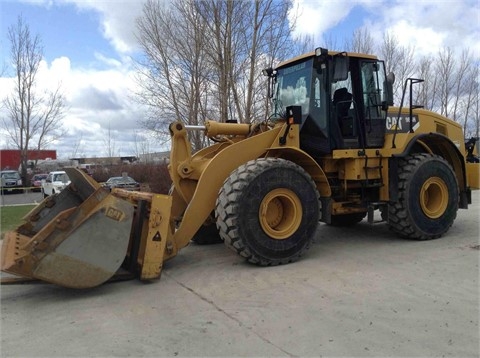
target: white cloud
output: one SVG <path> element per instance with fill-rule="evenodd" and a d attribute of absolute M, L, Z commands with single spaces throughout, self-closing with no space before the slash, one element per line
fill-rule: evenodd
<path fill-rule="evenodd" d="M 436 47 L 448 46 L 453 47 L 463 46 L 468 47 L 480 55 L 480 29 L 479 25 L 480 17 L 480 7 L 477 0 L 324 0 L 293 0 L 293 8 L 289 16 L 290 22 L 297 15 L 295 34 L 311 34 L 319 42 L 325 34 L 343 21 L 355 17 L 359 9 L 364 13 L 371 14 L 368 18 L 363 19 L 363 24 L 370 24 L 380 37 L 386 31 L 393 31 L 403 43 L 415 44 L 421 51 L 432 51 Z M 121 54 L 129 54 L 138 49 L 135 37 L 136 26 L 135 21 L 142 13 L 142 7 L 146 0 L 120 0 L 116 1 L 106 0 L 27 0 L 37 4 L 42 3 L 47 6 L 64 3 L 74 4 L 80 10 L 93 11 L 99 15 L 103 35 L 114 47 Z M 349 26 L 349 22 L 344 22 L 344 26 Z"/>
<path fill-rule="evenodd" d="M 463 49 L 468 48 L 480 58 L 480 25 L 480 8 L 478 0 L 356 0 L 343 1 L 322 0 L 294 0 L 294 6 L 290 17 L 291 21 L 294 15 L 298 16 L 295 34 L 313 34 L 316 41 L 320 41 L 325 34 L 333 29 L 338 25 L 350 26 L 350 20 L 358 20 L 359 13 L 368 15 L 359 21 L 369 29 L 374 38 L 381 40 L 385 32 L 389 31 L 396 36 L 401 44 L 405 46 L 414 46 L 420 55 L 436 53 L 444 46 L 448 46 L 454 49 Z"/>
<path fill-rule="evenodd" d="M 434 29 L 427 27 L 419 27 L 404 20 L 402 20 L 388 29 L 394 34 L 395 34 L 398 41 L 402 46 L 407 47 L 410 45 L 414 45 L 417 54 L 430 54 L 438 52 L 439 49 L 443 47 L 446 36 L 445 33 L 435 31 Z"/>
<path fill-rule="evenodd" d="M 129 62 L 123 63 L 104 57 L 104 61 L 114 64 L 110 69 L 102 70 L 79 68 L 72 68 L 70 61 L 67 57 L 56 58 L 50 64 L 42 60 L 39 71 L 37 84 L 41 85 L 41 89 L 55 90 L 59 84 L 66 98 L 65 116 L 62 122 L 67 134 L 64 138 L 60 138 L 52 145 L 57 151 L 57 155 L 63 158 L 71 156 L 80 140 L 81 144 L 78 151 L 87 156 L 94 156 L 99 157 L 107 155 L 106 139 L 109 134 L 115 143 L 117 155 L 134 155 L 133 132 L 144 132 L 138 121 L 143 117 L 143 109 L 131 97 L 132 93 L 137 89 L 137 85 L 133 79 L 133 70 Z M 12 78 L 0 78 L 1 98 L 10 93 L 14 82 Z M 6 147 L 6 140 L 4 136 L 0 138 L 0 147 Z M 152 150 L 163 150 L 153 143 L 148 143 Z"/>
<path fill-rule="evenodd" d="M 441 48 L 446 46 L 459 50 L 469 48 L 480 57 L 480 44 L 478 40 L 480 33 L 479 21 L 480 17 L 480 7 L 477 0 L 446 0 L 442 1 L 432 0 L 399 0 L 384 9 L 381 20 L 377 22 L 377 30 L 381 29 L 391 31 L 395 34 L 402 45 L 413 45 L 420 55 L 437 53 Z"/>
<path fill-rule="evenodd" d="M 75 4 L 80 10 L 92 10 L 101 15 L 101 25 L 104 37 L 109 40 L 115 49 L 120 53 L 131 53 L 137 50 L 137 43 L 135 37 L 136 26 L 135 23 L 136 18 L 140 16 L 142 12 L 142 7 L 146 0 L 122 0 L 114 1 L 82 0 L 62 0 L 58 2 L 63 2 Z"/>
<path fill-rule="evenodd" d="M 73 0 L 26 0 L 36 6 L 44 6 L 52 10 L 55 5 L 70 3 L 74 5 L 81 11 L 93 11 L 99 15 L 100 27 L 103 31 L 102 35 L 113 45 L 117 52 L 118 58 L 105 57 L 99 48 L 94 55 L 97 61 L 93 67 L 72 66 L 72 62 L 67 56 L 56 58 L 49 63 L 42 61 L 38 75 L 39 90 L 55 90 L 59 85 L 66 98 L 65 116 L 62 122 L 68 134 L 50 146 L 55 148 L 59 156 L 64 158 L 70 156 L 80 141 L 79 151 L 87 156 L 107 156 L 106 139 L 109 132 L 114 141 L 118 155 L 134 155 L 134 133 L 138 133 L 136 138 L 146 138 L 150 136 L 141 128 L 139 122 L 144 116 L 144 109 L 131 98 L 138 87 L 134 80 L 133 61 L 128 55 L 136 50 L 136 42 L 134 34 L 136 17 L 140 15 L 144 1 L 131 0 L 117 1 Z M 0 76 L 0 100 L 10 93 L 13 87 L 13 79 Z M 0 133 L 0 147 L 5 148 L 9 141 L 4 133 Z M 153 150 L 165 150 L 151 141 L 148 146 Z"/>
<path fill-rule="evenodd" d="M 143 115 L 143 109 L 130 98 L 137 85 L 133 79 L 133 67 L 127 55 L 134 52 L 137 46 L 134 34 L 135 28 L 135 19 L 140 15 L 145 1 L 129 0 L 112 1 L 108 0 L 36 0 L 36 5 L 40 3 L 48 7 L 57 4 L 67 3 L 75 5 L 80 11 L 93 11 L 98 14 L 103 36 L 112 44 L 118 53 L 118 58 L 105 57 L 99 48 L 94 57 L 103 66 L 99 69 L 74 66 L 68 57 L 55 58 L 51 63 L 43 62 L 40 75 L 44 86 L 53 88 L 60 83 L 64 91 L 69 105 L 64 122 L 69 134 L 55 144 L 60 156 L 67 156 L 72 153 L 74 145 L 81 141 L 81 152 L 89 156 L 105 156 L 105 139 L 109 126 L 120 150 L 119 154 L 131 155 L 133 146 L 132 140 L 134 132 L 141 131 L 138 121 Z M 444 46 L 469 48 L 480 57 L 480 31 L 479 27 L 480 9 L 476 0 L 394 0 L 294 0 L 294 11 L 298 16 L 296 34 L 312 34 L 318 42 L 328 32 L 340 24 L 350 26 L 352 18 L 368 27 L 374 37 L 381 39 L 386 30 L 395 34 L 402 45 L 414 45 L 419 54 L 436 53 Z M 8 91 L 8 78 L 0 78 L 0 96 L 3 97 Z M 154 145 L 150 144 L 151 149 L 155 150 Z"/>
<path fill-rule="evenodd" d="M 41 5 L 50 8 L 55 5 L 64 4 L 73 4 L 78 9 L 84 11 L 93 11 L 100 16 L 100 26 L 105 37 L 119 53 L 131 53 L 137 50 L 137 42 L 135 38 L 136 24 L 135 25 L 136 18 L 142 14 L 142 9 L 146 0 L 21 0 L 22 2 L 29 3 L 39 6 Z"/>
<path fill-rule="evenodd" d="M 142 108 L 132 100 L 131 95 L 138 87 L 133 79 L 133 72 L 128 64 L 122 66 L 118 65 L 107 70 L 76 69 L 71 71 L 66 77 L 69 81 L 68 88 L 68 98 L 69 110 L 64 122 L 73 135 L 79 130 L 84 144 L 83 150 L 87 155 L 106 156 L 105 141 L 109 131 L 113 139 L 117 142 L 118 155 L 132 155 L 132 143 L 121 143 L 125 133 L 131 133 L 142 130 L 138 121 L 142 116 Z M 58 142 L 58 146 L 68 149 L 69 142 Z"/>
<path fill-rule="evenodd" d="M 355 5 L 355 1 L 332 1 L 310 0 L 293 0 L 293 9 L 290 14 L 289 19 L 292 22 L 296 18 L 294 34 L 297 36 L 303 34 L 313 35 L 317 39 L 321 38 L 326 31 L 334 27 L 341 21 L 346 18 L 351 10 Z"/>

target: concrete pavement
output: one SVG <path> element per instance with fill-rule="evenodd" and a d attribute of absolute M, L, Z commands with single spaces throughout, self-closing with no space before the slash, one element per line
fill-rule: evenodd
<path fill-rule="evenodd" d="M 262 268 L 248 264 L 222 245 L 206 246 L 191 245 L 166 264 L 161 279 L 150 283 L 135 281 L 119 282 L 84 291 L 71 290 L 47 284 L 26 284 L 1 287 L 1 357 L 27 357 L 212 356 L 267 356 L 271 357 L 326 356 L 376 357 L 381 356 L 423 356 L 479 357 L 479 227 L 480 191 L 475 191 L 470 210 L 459 210 L 456 222 L 442 239 L 420 242 L 401 239 L 389 232 L 385 224 L 370 225 L 364 221 L 352 228 L 335 228 L 321 225 L 317 233 L 317 241 L 301 261 L 280 267 Z"/>

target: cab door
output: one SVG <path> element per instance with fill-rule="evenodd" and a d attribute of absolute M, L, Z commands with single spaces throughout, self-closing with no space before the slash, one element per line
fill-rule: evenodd
<path fill-rule="evenodd" d="M 385 69 L 383 61 L 367 60 L 361 60 L 360 65 L 361 97 L 361 106 L 363 113 L 365 132 L 365 148 L 374 148 L 383 147 L 385 139 L 386 128 L 387 102 L 387 88 Z"/>

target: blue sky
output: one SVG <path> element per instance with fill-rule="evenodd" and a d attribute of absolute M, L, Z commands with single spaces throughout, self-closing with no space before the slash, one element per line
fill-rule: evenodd
<path fill-rule="evenodd" d="M 21 14 L 30 28 L 31 32 L 40 36 L 44 46 L 45 61 L 41 78 L 47 88 L 60 83 L 65 92 L 69 105 L 63 124 L 68 130 L 67 136 L 54 144 L 59 156 L 65 158 L 73 155 L 106 156 L 105 134 L 109 128 L 113 134 L 119 155 L 134 155 L 139 138 L 146 138 L 138 123 L 143 114 L 143 109 L 130 98 L 129 93 L 136 88 L 131 56 L 137 53 L 135 38 L 135 18 L 141 14 L 143 0 L 0 0 L 0 65 L 5 64 L 9 53 L 8 28 L 16 23 L 17 18 Z M 442 46 L 449 46 L 457 49 L 468 48 L 480 59 L 480 6 L 478 0 L 295 0 L 294 8 L 298 10 L 299 19 L 296 34 L 312 34 L 318 47 L 324 45 L 324 38 L 334 39 L 340 50 L 355 28 L 366 26 L 374 37 L 381 38 L 387 30 L 397 36 L 402 45 L 414 45 L 418 55 L 436 53 Z M 9 76 L 8 67 L 0 73 L 0 100 L 7 94 Z M 151 150 L 169 149 L 150 139 L 145 139 Z M 0 148 L 7 148 L 6 137 L 0 131 Z"/>
<path fill-rule="evenodd" d="M 103 33 L 102 14 L 92 8 L 80 8 L 74 3 L 68 3 L 57 1 L 49 1 L 44 3 L 40 1 L 25 2 L 19 1 L 5 0 L 0 3 L 1 15 L 0 25 L 2 46 L 8 46 L 6 35 L 9 27 L 14 24 L 19 14 L 23 16 L 32 32 L 40 35 L 45 47 L 45 58 L 49 62 L 60 56 L 68 56 L 74 65 L 85 65 L 96 61 L 94 53 L 99 52 L 108 57 L 115 58 L 118 54 L 115 48 Z M 328 29 L 327 34 L 342 39 L 349 36 L 355 28 L 362 26 L 364 20 L 372 16 L 362 6 L 355 6 L 354 10 L 334 27 Z M 110 3 L 119 3 L 127 6 L 133 1 L 110 1 Z M 7 51 L 2 51 L 2 56 L 8 55 Z M 314 5 L 314 1 L 306 2 Z"/>
<path fill-rule="evenodd" d="M 38 5 L 7 0 L 0 3 L 1 17 L 1 42 L 2 48 L 8 49 L 9 44 L 7 36 L 8 28 L 15 24 L 20 13 L 32 32 L 40 36 L 44 45 L 46 61 L 50 62 L 59 57 L 64 56 L 69 57 L 73 65 L 87 65 L 96 61 L 94 54 L 100 52 L 106 56 L 115 58 L 117 54 L 115 49 L 102 33 L 101 15 L 93 10 L 85 10 L 79 9 L 73 4 L 59 4 L 55 3 L 49 6 Z M 2 56 L 8 55 L 8 51 L 2 51 Z"/>

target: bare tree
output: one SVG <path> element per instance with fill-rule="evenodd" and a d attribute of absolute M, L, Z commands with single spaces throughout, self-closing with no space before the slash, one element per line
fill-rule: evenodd
<path fill-rule="evenodd" d="M 152 156 L 150 150 L 150 144 L 147 137 L 138 131 L 134 131 L 134 147 L 133 149 L 136 157 L 139 158 L 140 162 L 148 163 L 152 162 Z"/>
<path fill-rule="evenodd" d="M 451 113 L 450 117 L 457 122 L 459 116 L 460 108 L 461 98 L 464 93 L 465 82 L 465 78 L 468 72 L 469 67 L 470 63 L 468 60 L 469 55 L 468 50 L 464 50 L 461 55 L 459 59 L 457 67 L 453 71 L 453 96 L 451 106 Z"/>
<path fill-rule="evenodd" d="M 417 67 L 417 77 L 424 80 L 421 86 L 416 88 L 415 97 L 415 103 L 422 104 L 425 109 L 431 110 L 435 110 L 437 104 L 439 87 L 437 74 L 433 70 L 434 62 L 431 56 L 424 56 L 418 60 Z"/>
<path fill-rule="evenodd" d="M 399 103 L 402 96 L 403 87 L 406 79 L 413 76 L 415 72 L 414 47 L 404 47 L 400 45 L 396 36 L 389 32 L 386 32 L 383 37 L 382 41 L 379 45 L 379 57 L 385 60 L 387 73 L 392 72 L 394 73 L 396 79 L 393 88 L 394 103 Z"/>
<path fill-rule="evenodd" d="M 418 68 L 419 76 L 425 80 L 422 92 L 419 96 L 425 99 L 426 108 L 437 112 L 463 125 L 464 132 L 466 136 L 471 135 L 478 132 L 479 121 L 478 108 L 479 95 L 478 66 L 469 50 L 464 50 L 460 53 L 455 53 L 451 48 L 444 48 L 438 52 L 437 57 L 432 57 L 424 58 L 419 61 Z"/>
<path fill-rule="evenodd" d="M 374 53 L 375 49 L 375 43 L 374 39 L 369 31 L 367 27 L 360 27 L 353 31 L 352 39 L 346 42 L 345 46 L 347 51 L 361 53 L 370 54 Z"/>
<path fill-rule="evenodd" d="M 450 113 L 450 106 L 455 85 L 454 80 L 454 76 L 453 69 L 455 68 L 456 64 L 454 53 L 452 49 L 447 46 L 439 51 L 435 70 L 439 76 L 440 91 L 439 95 L 440 105 L 440 113 L 445 116 L 448 117 Z"/>
<path fill-rule="evenodd" d="M 289 1 L 259 0 L 248 2 L 222 0 L 224 1 L 210 0 L 195 3 L 203 17 L 214 40 L 207 43 L 208 47 L 206 53 L 211 54 L 210 59 L 214 69 L 211 86 L 216 88 L 219 111 L 218 121 L 235 120 L 240 122 L 251 123 L 257 117 L 264 117 L 265 93 L 265 81 L 260 71 L 266 67 L 271 67 L 279 57 L 284 58 L 286 54 L 287 44 L 291 45 L 289 22 L 277 20 L 287 18 L 291 5 Z M 290 50 L 296 51 L 295 46 L 290 46 Z"/>
<path fill-rule="evenodd" d="M 205 42 L 204 47 L 206 50 L 204 53 L 214 70 L 210 79 L 210 85 L 215 89 L 212 94 L 218 109 L 218 113 L 215 119 L 225 122 L 229 117 L 229 100 L 231 96 L 232 85 L 231 71 L 232 73 L 233 59 L 237 49 L 234 36 L 243 29 L 237 28 L 235 20 L 249 3 L 246 2 L 207 0 L 193 3 L 202 18 L 202 22 L 207 25 L 205 29 L 210 36 L 211 41 Z"/>
<path fill-rule="evenodd" d="M 83 153 L 83 134 L 78 138 L 76 138 L 74 142 L 72 144 L 72 151 L 70 155 L 70 158 L 76 158 L 80 157 L 85 156 Z"/>
<path fill-rule="evenodd" d="M 43 149 L 54 140 L 63 133 L 60 123 L 64 113 L 64 97 L 59 87 L 52 92 L 48 91 L 41 92 L 37 87 L 38 81 L 37 77 L 43 54 L 43 49 L 39 35 L 31 34 L 29 26 L 25 23 L 20 15 L 16 24 L 8 29 L 8 37 L 11 47 L 11 60 L 15 69 L 14 86 L 13 93 L 5 98 L 3 104 L 8 112 L 2 120 L 2 124 L 14 146 L 20 150 L 21 156 L 21 176 L 26 181 L 28 160 L 28 150 L 33 149 Z"/>
<path fill-rule="evenodd" d="M 139 32 L 138 39 L 146 57 L 139 65 L 139 75 L 138 82 L 143 90 L 136 97 L 150 108 L 151 115 L 147 120 L 142 122 L 143 126 L 157 133 L 161 137 L 168 136 L 168 124 L 174 120 L 180 120 L 187 124 L 198 124 L 206 119 L 207 113 L 205 106 L 208 98 L 207 91 L 207 79 L 209 68 L 205 63 L 204 44 L 206 40 L 205 25 L 194 10 L 193 4 L 191 0 L 167 4 L 161 1 L 153 0 L 148 0 L 143 9 L 143 15 L 136 21 Z M 196 131 L 191 133 L 193 146 L 197 149 L 202 147 L 203 139 Z"/>
<path fill-rule="evenodd" d="M 149 0 L 144 6 L 143 15 L 137 20 L 138 36 L 146 57 L 139 67 L 141 91 L 138 98 L 150 107 L 155 116 L 142 124 L 146 128 L 167 134 L 167 126 L 174 118 L 189 124 L 201 124 L 207 119 L 222 121 L 234 120 L 249 123 L 259 118 L 266 118 L 266 82 L 260 71 L 275 64 L 280 59 L 297 55 L 298 46 L 292 41 L 287 15 L 291 5 L 291 1 L 258 0 L 250 1 L 208 0 L 203 1 L 189 0 L 167 4 L 157 0 Z M 201 132 L 189 132 L 190 139 L 194 149 L 199 149 L 206 144 Z"/>
<path fill-rule="evenodd" d="M 336 37 L 333 36 L 332 33 L 328 33 L 327 35 L 324 35 L 322 42 L 323 46 L 322 47 L 326 48 L 329 50 L 341 50 Z M 309 39 L 313 45 L 310 46 L 310 48 L 313 48 L 315 46 L 313 40 L 313 35 L 311 39 Z"/>
<path fill-rule="evenodd" d="M 116 156 L 117 152 L 116 143 L 116 137 L 111 128 L 110 122 L 109 121 L 107 130 L 106 131 L 104 139 L 104 143 L 105 147 L 106 155 L 109 159 L 110 160 L 110 164 L 113 164 L 113 160 L 112 158 Z"/>

